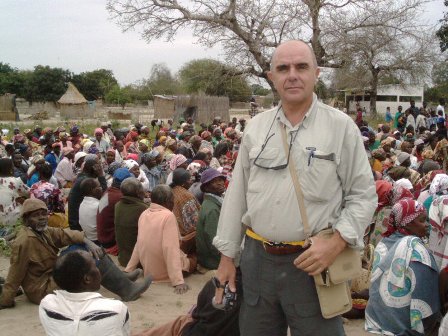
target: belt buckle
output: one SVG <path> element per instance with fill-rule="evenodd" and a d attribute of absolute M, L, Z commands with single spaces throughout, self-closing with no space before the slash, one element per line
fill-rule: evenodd
<path fill-rule="evenodd" d="M 265 250 L 266 251 L 267 249 L 267 245 L 269 249 L 270 248 L 276 247 L 276 243 L 275 243 L 271 241 L 263 241 L 263 247 Z"/>

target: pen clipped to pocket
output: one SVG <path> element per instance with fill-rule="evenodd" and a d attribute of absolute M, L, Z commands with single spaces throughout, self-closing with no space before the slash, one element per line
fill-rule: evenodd
<path fill-rule="evenodd" d="M 336 159 L 336 157 L 335 153 L 333 153 L 325 154 L 317 150 L 316 147 L 306 147 L 306 149 L 308 153 L 308 159 L 307 163 L 308 167 L 312 166 L 313 160 L 318 159 L 322 160 L 333 161 L 333 163 Z"/>

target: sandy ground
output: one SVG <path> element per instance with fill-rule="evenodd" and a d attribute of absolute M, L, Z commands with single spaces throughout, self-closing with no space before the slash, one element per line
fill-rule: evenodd
<path fill-rule="evenodd" d="M 131 314 L 131 323 L 132 333 L 136 333 L 154 326 L 160 325 L 173 319 L 178 316 L 187 313 L 194 303 L 195 304 L 197 295 L 206 281 L 212 277 L 213 273 L 209 272 L 205 274 L 194 274 L 185 279 L 191 288 L 188 292 L 182 295 L 178 295 L 174 293 L 172 287 L 166 283 L 154 284 L 136 301 L 127 303 Z M 45 335 L 44 331 L 39 321 L 38 312 L 38 306 L 30 303 L 24 295 L 16 298 L 16 307 L 12 309 L 0 310 L 0 323 L 1 329 L 0 334 L 3 336 L 16 335 Z M 363 320 L 346 321 L 344 325 L 345 329 L 348 336 L 369 335 L 363 331 Z M 0 255 L 0 275 L 6 277 L 9 264 L 9 259 Z M 117 298 L 114 294 L 102 288 L 100 292 L 106 297 Z"/>

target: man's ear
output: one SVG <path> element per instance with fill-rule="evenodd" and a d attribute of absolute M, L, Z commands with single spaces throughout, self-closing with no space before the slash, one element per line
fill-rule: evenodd
<path fill-rule="evenodd" d="M 89 273 L 88 273 L 84 275 L 83 279 L 83 283 L 87 285 L 91 284 L 92 280 L 92 278 Z"/>
<path fill-rule="evenodd" d="M 267 74 L 268 79 L 271 81 L 272 81 L 272 74 L 273 76 L 272 71 L 268 71 Z"/>

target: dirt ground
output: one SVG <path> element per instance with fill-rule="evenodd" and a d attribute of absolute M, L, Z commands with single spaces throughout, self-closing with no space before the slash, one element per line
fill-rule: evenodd
<path fill-rule="evenodd" d="M 193 304 L 195 304 L 197 295 L 206 281 L 210 279 L 213 275 L 212 271 L 205 274 L 194 274 L 185 279 L 191 288 L 186 294 L 180 295 L 174 294 L 171 286 L 166 283 L 152 284 L 148 291 L 141 296 L 137 301 L 127 303 L 131 316 L 131 328 L 133 334 L 149 328 L 169 321 L 180 315 L 184 314 L 189 311 Z M 44 331 L 40 323 L 38 315 L 38 306 L 30 303 L 23 294 L 22 296 L 16 298 L 16 307 L 12 309 L 0 310 L 0 323 L 2 336 L 32 335 L 34 336 L 45 335 Z M 352 336 L 369 335 L 363 331 L 363 320 L 355 320 L 351 321 L 346 321 L 344 325 L 347 335 Z M 0 275 L 6 277 L 9 265 L 9 258 L 0 255 Z M 102 288 L 100 292 L 106 297 L 117 298 L 114 294 Z"/>

